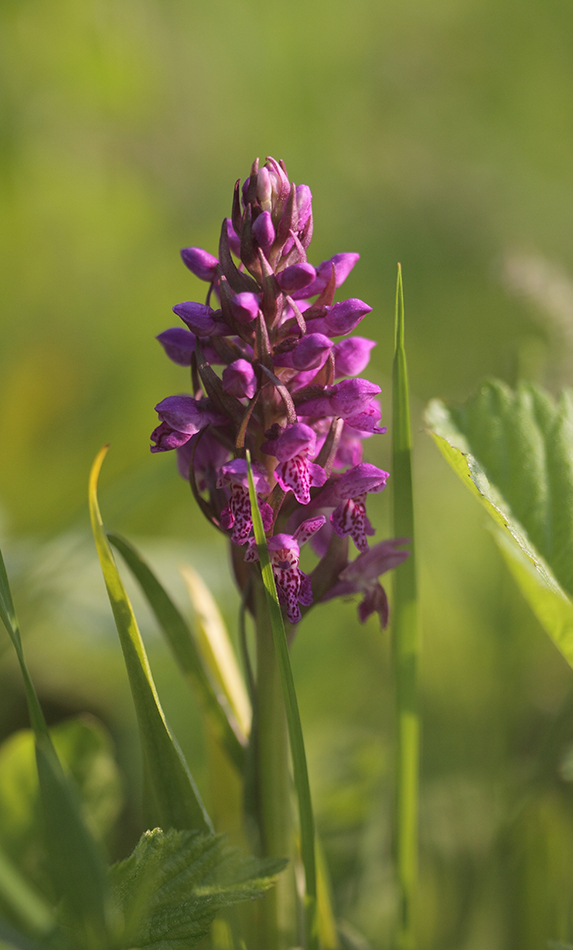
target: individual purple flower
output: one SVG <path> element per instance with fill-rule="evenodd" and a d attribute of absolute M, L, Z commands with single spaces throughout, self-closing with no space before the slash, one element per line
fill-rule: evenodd
<path fill-rule="evenodd" d="M 316 275 L 315 267 L 305 262 L 299 262 L 287 267 L 276 275 L 277 282 L 282 291 L 290 295 L 292 293 L 303 289 L 312 283 Z"/>
<path fill-rule="evenodd" d="M 359 378 L 344 380 L 331 386 L 324 387 L 323 394 L 299 403 L 298 408 L 300 415 L 307 417 L 339 417 L 345 419 L 348 425 L 361 431 L 383 433 L 385 429 L 377 425 L 380 415 L 380 410 L 373 398 L 382 391 L 379 386 L 367 380 Z"/>
<path fill-rule="evenodd" d="M 355 376 L 363 372 L 369 362 L 371 349 L 376 345 L 375 341 L 360 337 L 349 337 L 334 344 L 333 349 L 333 353 L 335 361 L 335 378 L 339 378 L 345 376 Z"/>
<path fill-rule="evenodd" d="M 256 389 L 256 376 L 252 364 L 246 360 L 241 358 L 232 362 L 223 370 L 222 377 L 222 387 L 225 392 L 240 398 L 246 397 L 250 399 L 254 396 Z"/>
<path fill-rule="evenodd" d="M 174 327 L 160 333 L 156 338 L 162 345 L 167 355 L 171 360 L 179 365 L 186 366 L 190 366 L 193 352 L 195 351 L 196 339 L 196 335 L 192 332 L 182 327 Z M 207 343 L 203 343 L 203 351 L 205 356 L 209 363 L 214 364 L 221 362 L 214 348 Z"/>
<path fill-rule="evenodd" d="M 273 244 L 276 236 L 276 232 L 273 224 L 271 215 L 269 211 L 263 211 L 254 221 L 252 227 L 253 235 L 259 247 L 266 252 Z"/>
<path fill-rule="evenodd" d="M 336 506 L 330 517 L 333 528 L 340 537 L 351 536 L 359 551 L 366 552 L 369 548 L 367 537 L 375 533 L 366 513 L 366 493 L 378 493 L 384 489 L 390 474 L 369 463 L 360 463 L 341 475 L 331 484 L 326 486 L 310 504 L 324 508 Z"/>
<path fill-rule="evenodd" d="M 326 315 L 312 319 L 312 330 L 326 333 L 333 337 L 346 335 L 356 328 L 366 314 L 372 311 L 372 307 L 357 298 L 351 298 L 326 308 Z"/>
<path fill-rule="evenodd" d="M 182 248 L 180 253 L 183 261 L 188 268 L 196 276 L 200 279 L 211 283 L 217 275 L 218 259 L 203 249 L 196 247 Z"/>
<path fill-rule="evenodd" d="M 217 335 L 224 335 L 230 332 L 222 316 L 221 311 L 215 311 L 208 305 L 190 301 L 186 301 L 173 307 L 173 312 L 177 314 L 196 335 L 200 337 L 205 337 Z"/>
<path fill-rule="evenodd" d="M 247 463 L 244 459 L 238 458 L 223 465 L 220 470 L 217 484 L 217 488 L 227 488 L 230 495 L 228 505 L 221 511 L 220 522 L 223 528 L 232 531 L 231 540 L 236 544 L 241 545 L 247 542 L 252 529 L 252 515 L 249 497 L 249 489 Z M 254 462 L 252 466 L 254 484 L 257 494 L 266 494 L 270 489 L 264 469 L 259 463 Z M 270 504 L 258 502 L 265 531 L 270 530 L 273 522 L 273 511 Z"/>
<path fill-rule="evenodd" d="M 151 439 L 156 444 L 151 446 L 151 451 L 155 453 L 174 449 L 180 447 L 194 435 L 209 424 L 222 425 L 227 421 L 218 411 L 214 411 L 208 399 L 197 400 L 187 395 L 167 397 L 155 406 L 160 419 L 160 425 L 152 432 Z"/>
<path fill-rule="evenodd" d="M 231 300 L 230 304 L 232 313 L 235 319 L 242 324 L 248 325 L 258 316 L 260 305 L 260 301 L 258 296 L 251 292 L 242 292 L 235 295 Z"/>
<path fill-rule="evenodd" d="M 267 545 L 277 589 L 279 603 L 287 608 L 287 618 L 292 625 L 298 623 L 301 618 L 299 603 L 305 606 L 310 606 L 313 600 L 311 584 L 308 576 L 299 569 L 300 548 L 325 524 L 325 516 L 319 515 L 302 522 L 293 535 L 281 533 L 268 539 Z M 245 561 L 255 561 L 259 559 L 255 538 L 249 540 L 249 547 L 245 556 Z"/>
<path fill-rule="evenodd" d="M 317 275 L 313 283 L 303 291 L 294 294 L 295 298 L 307 296 L 310 297 L 320 293 L 325 289 L 330 280 L 333 266 L 335 270 L 335 284 L 336 288 L 340 287 L 347 277 L 359 259 L 360 255 L 356 253 L 340 253 L 327 260 L 322 262 L 317 269 Z"/>
<path fill-rule="evenodd" d="M 193 459 L 193 475 L 199 491 L 215 488 L 219 469 L 228 461 L 230 453 L 228 448 L 225 448 L 213 434 L 213 430 L 209 428 L 200 432 L 193 436 L 176 450 L 178 471 L 182 478 L 189 480 L 191 462 Z"/>
<path fill-rule="evenodd" d="M 409 556 L 410 552 L 397 550 L 397 546 L 409 543 L 405 537 L 383 541 L 361 554 L 341 571 L 338 581 L 321 599 L 326 601 L 338 596 L 345 596 L 357 593 L 364 595 L 358 609 L 359 618 L 362 623 L 374 612 L 378 613 L 382 629 L 387 626 L 389 614 L 388 598 L 378 579 L 382 574 L 398 566 Z"/>
<path fill-rule="evenodd" d="M 292 349 L 275 357 L 274 360 L 275 366 L 288 367 L 301 371 L 312 370 L 316 371 L 322 367 L 328 358 L 333 346 L 332 341 L 322 333 L 307 333 Z"/>
<path fill-rule="evenodd" d="M 294 423 L 278 429 L 268 441 L 261 446 L 261 450 L 267 454 L 273 455 L 280 461 L 273 474 L 283 491 L 292 491 L 297 501 L 306 506 L 310 501 L 310 488 L 324 485 L 327 478 L 323 468 L 308 459 L 315 453 L 316 435 L 310 426 L 300 423 Z"/>

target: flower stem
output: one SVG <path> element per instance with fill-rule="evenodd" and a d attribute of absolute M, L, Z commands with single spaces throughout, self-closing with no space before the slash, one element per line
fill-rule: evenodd
<path fill-rule="evenodd" d="M 264 857 L 289 857 L 290 865 L 279 878 L 275 887 L 260 902 L 261 918 L 260 946 L 278 950 L 296 944 L 296 913 L 294 875 L 292 869 L 294 833 L 289 762 L 289 744 L 287 722 L 279 667 L 264 589 L 260 578 L 255 578 L 254 585 L 257 672 L 256 681 L 256 793 L 261 852 Z"/>
<path fill-rule="evenodd" d="M 417 883 L 419 728 L 417 677 L 419 641 L 412 482 L 410 414 L 404 336 L 404 307 L 401 269 L 399 264 L 396 302 L 395 351 L 393 370 L 393 510 L 395 536 L 410 538 L 410 556 L 396 573 L 394 591 L 393 634 L 396 708 L 396 750 L 395 851 L 396 873 L 400 901 L 396 937 L 396 950 L 415 950 L 414 912 Z"/>

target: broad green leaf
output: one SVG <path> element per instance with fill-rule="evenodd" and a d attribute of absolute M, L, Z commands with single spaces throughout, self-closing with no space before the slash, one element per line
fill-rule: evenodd
<path fill-rule="evenodd" d="M 157 693 L 143 643 L 131 605 L 124 588 L 104 529 L 97 499 L 97 481 L 107 448 L 103 448 L 94 461 L 89 482 L 89 502 L 92 527 L 99 559 L 122 648 L 137 716 L 148 782 L 159 818 L 166 828 L 183 828 L 212 831 L 212 826 L 182 753 L 166 721 Z"/>
<path fill-rule="evenodd" d="M 25 927 L 30 931 L 38 935 L 45 934 L 52 928 L 54 921 L 53 909 L 37 890 L 22 876 L 17 868 L 0 849 L 0 904 Z"/>
<path fill-rule="evenodd" d="M 0 949 L 9 948 L 9 950 L 43 950 L 44 945 L 37 942 L 13 928 L 10 924 L 0 919 Z"/>
<path fill-rule="evenodd" d="M 248 449 L 246 455 L 248 469 L 249 489 L 254 535 L 256 540 L 267 606 L 280 673 L 287 719 L 295 787 L 298 804 L 300 827 L 301 854 L 305 875 L 304 909 L 305 913 L 305 950 L 316 950 L 318 943 L 316 861 L 314 820 L 303 734 L 282 613 L 280 605 L 253 478 L 250 454 Z"/>
<path fill-rule="evenodd" d="M 110 869 L 115 904 L 124 924 L 124 934 L 120 944 L 121 948 L 144 947 L 148 950 L 181 950 L 195 945 L 208 931 L 217 911 L 226 906 L 259 897 L 271 886 L 287 862 L 283 860 L 249 858 L 238 850 L 227 845 L 223 836 L 171 830 L 165 833 L 158 828 L 144 834 L 131 856 Z"/>
<path fill-rule="evenodd" d="M 119 551 L 137 580 L 161 628 L 184 675 L 189 682 L 205 714 L 209 717 L 213 728 L 237 768 L 242 771 L 244 760 L 244 747 L 246 737 L 231 708 L 224 690 L 215 685 L 215 681 L 209 670 L 205 668 L 188 625 L 185 619 L 148 565 L 131 544 L 116 535 L 108 533 L 108 537 L 113 546 Z"/>
<path fill-rule="evenodd" d="M 63 901 L 62 906 L 70 924 L 87 950 L 97 950 L 107 941 L 106 872 L 103 857 L 83 819 L 75 790 L 63 771 L 48 730 L 25 660 L 19 628 L 3 560 L 0 554 L 0 615 L 14 644 L 23 677 L 29 713 L 35 736 L 35 750 L 50 875 L 55 896 Z"/>
<path fill-rule="evenodd" d="M 463 406 L 447 407 L 440 401 L 431 402 L 426 412 L 426 424 L 442 453 L 474 495 L 480 500 L 494 521 L 494 536 L 522 592 L 540 621 L 568 661 L 573 667 L 573 397 L 568 390 L 556 401 L 547 393 L 530 385 L 521 385 L 514 391 L 500 381 L 488 381 Z"/>
<path fill-rule="evenodd" d="M 245 737 L 250 733 L 252 713 L 250 702 L 229 635 L 219 609 L 208 588 L 197 572 L 187 564 L 180 569 L 194 610 L 194 622 L 196 630 L 197 647 L 202 657 L 224 694 Z"/>
<path fill-rule="evenodd" d="M 84 716 L 56 725 L 50 732 L 58 757 L 65 772 L 72 776 L 78 795 L 84 820 L 96 839 L 102 841 L 111 829 L 121 806 L 121 787 L 119 774 L 113 758 L 110 739 L 104 727 L 92 717 Z M 44 881 L 41 869 L 41 820 L 38 778 L 34 754 L 34 737 L 31 730 L 22 730 L 9 737 L 0 747 L 0 847 L 25 876 L 41 885 Z"/>
<path fill-rule="evenodd" d="M 395 863 L 399 898 L 396 942 L 399 950 L 409 950 L 414 944 L 414 920 L 417 885 L 418 843 L 419 724 L 418 701 L 418 679 L 419 635 L 412 476 L 412 446 L 405 341 L 404 306 L 401 268 L 398 264 L 395 322 L 395 347 L 393 370 L 392 473 L 393 499 L 393 530 L 395 536 L 408 539 L 410 555 L 395 574 L 392 626 L 395 684 L 396 722 Z"/>

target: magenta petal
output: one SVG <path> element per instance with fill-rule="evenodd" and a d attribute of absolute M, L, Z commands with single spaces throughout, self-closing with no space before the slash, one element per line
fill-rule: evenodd
<path fill-rule="evenodd" d="M 228 334 L 229 330 L 226 325 L 223 319 L 220 311 L 215 311 L 209 306 L 195 302 L 189 301 L 177 305 L 172 308 L 174 313 L 178 315 L 197 336 L 201 337 L 205 337 L 217 334 Z"/>
<path fill-rule="evenodd" d="M 333 345 L 331 340 L 322 333 L 307 333 L 300 341 L 292 352 L 292 367 L 300 371 L 303 370 L 317 370 L 321 368 L 327 360 Z"/>
<path fill-rule="evenodd" d="M 236 257 L 240 258 L 240 239 L 236 233 L 230 218 L 226 219 L 226 227 L 229 247 Z"/>
<path fill-rule="evenodd" d="M 370 354 L 371 350 L 376 344 L 375 342 L 361 337 L 351 337 L 340 341 L 334 345 L 333 350 L 335 361 L 335 377 L 348 376 L 354 376 L 360 374 L 366 367 L 370 359 Z"/>
<path fill-rule="evenodd" d="M 265 251 L 272 246 L 276 235 L 270 212 L 264 210 L 254 221 L 252 227 L 253 236 L 258 245 Z"/>
<path fill-rule="evenodd" d="M 215 278 L 217 273 L 218 259 L 201 248 L 194 247 L 182 248 L 180 253 L 183 261 L 188 268 L 196 276 L 202 280 L 212 282 Z"/>
<path fill-rule="evenodd" d="M 302 262 L 293 264 L 277 274 L 276 277 L 278 285 L 285 293 L 290 294 L 303 289 L 311 284 L 316 275 L 315 268 L 310 264 Z"/>
<path fill-rule="evenodd" d="M 333 336 L 345 335 L 354 329 L 367 313 L 373 311 L 371 307 L 359 299 L 351 298 L 350 299 L 336 303 L 330 309 L 326 316 L 324 321 L 329 333 Z"/>
<path fill-rule="evenodd" d="M 222 386 L 224 391 L 238 398 L 252 398 L 256 390 L 256 379 L 255 372 L 251 363 L 243 359 L 238 359 L 230 364 L 223 370 L 222 379 Z"/>
<path fill-rule="evenodd" d="M 234 296 L 231 301 L 231 310 L 236 320 L 243 324 L 249 325 L 258 315 L 260 305 L 260 301 L 258 296 L 250 292 L 243 292 Z"/>
<path fill-rule="evenodd" d="M 323 514 L 304 520 L 295 531 L 293 536 L 297 543 L 301 546 L 311 539 L 311 537 L 323 527 L 327 520 Z"/>

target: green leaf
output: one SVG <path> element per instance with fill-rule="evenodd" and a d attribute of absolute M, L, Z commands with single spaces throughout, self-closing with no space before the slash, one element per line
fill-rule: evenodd
<path fill-rule="evenodd" d="M 245 736 L 234 715 L 224 691 L 217 689 L 213 678 L 203 664 L 187 622 L 148 565 L 131 544 L 124 539 L 109 533 L 108 537 L 113 546 L 119 551 L 137 580 L 184 675 L 191 685 L 205 713 L 210 719 L 212 726 L 230 757 L 241 772 L 243 767 Z"/>
<path fill-rule="evenodd" d="M 530 385 L 521 385 L 514 391 L 500 381 L 487 381 L 462 407 L 446 407 L 440 400 L 431 402 L 426 411 L 426 424 L 442 453 L 463 481 L 484 506 L 493 519 L 494 536 L 522 592 L 540 621 L 569 663 L 573 667 L 573 396 L 568 390 L 556 401 L 547 393 Z"/>
<path fill-rule="evenodd" d="M 51 879 L 56 897 L 61 898 L 71 926 L 79 936 L 86 950 L 97 950 L 107 941 L 106 877 L 104 859 L 83 820 L 75 790 L 64 774 L 46 725 L 42 710 L 25 661 L 17 618 L 15 612 L 3 559 L 0 553 L 0 615 L 14 644 L 23 677 L 30 718 L 35 735 L 35 750 Z"/>
<path fill-rule="evenodd" d="M 119 946 L 127 948 L 144 945 L 147 950 L 184 950 L 195 945 L 208 931 L 217 911 L 226 906 L 259 897 L 269 888 L 286 864 L 285 860 L 261 859 L 244 856 L 238 849 L 227 846 L 224 836 L 172 830 L 165 833 L 158 828 L 144 834 L 130 858 L 112 867 L 110 871 L 115 904 L 124 923 L 124 934 Z"/>
<path fill-rule="evenodd" d="M 395 683 L 396 727 L 395 859 L 399 899 L 398 931 L 396 939 L 399 950 L 410 950 L 414 945 L 414 918 L 417 884 L 418 840 L 419 726 L 417 672 L 420 646 L 414 532 L 414 514 L 412 476 L 412 446 L 405 341 L 404 306 L 401 268 L 398 264 L 395 322 L 395 351 L 393 365 L 392 479 L 393 493 L 393 530 L 395 536 L 408 539 L 410 556 L 400 567 L 394 578 L 394 597 L 392 625 Z"/>
<path fill-rule="evenodd" d="M 85 716 L 68 720 L 54 727 L 50 732 L 57 754 L 65 773 L 70 774 L 77 792 L 84 820 L 96 839 L 102 841 L 111 829 L 121 806 L 121 787 L 119 774 L 112 753 L 109 735 L 101 723 L 91 717 Z M 41 854 L 39 847 L 42 826 L 38 778 L 34 755 L 34 736 L 30 730 L 22 730 L 9 737 L 0 747 L 0 847 L 26 877 L 41 887 L 45 880 L 40 867 Z"/>
<path fill-rule="evenodd" d="M 0 919 L 0 946 L 10 948 L 10 950 L 42 950 L 46 946 L 36 942 L 27 936 L 14 929 L 11 925 Z"/>
<path fill-rule="evenodd" d="M 317 887 L 314 819 L 313 815 L 304 740 L 283 618 L 278 596 L 252 473 L 250 454 L 248 449 L 246 455 L 248 469 L 249 491 L 254 533 L 257 545 L 265 594 L 281 678 L 287 719 L 295 786 L 299 813 L 302 861 L 305 874 L 305 889 L 304 898 L 306 950 L 314 950 L 318 946 Z"/>
<path fill-rule="evenodd" d="M 104 529 L 97 499 L 97 480 L 108 447 L 104 447 L 94 461 L 89 482 L 89 503 L 92 528 L 102 571 L 120 639 L 137 716 L 148 782 L 159 818 L 165 827 L 186 828 L 212 832 L 212 826 L 184 757 L 166 721 L 154 683 L 143 643 L 131 605 L 124 588 Z"/>

